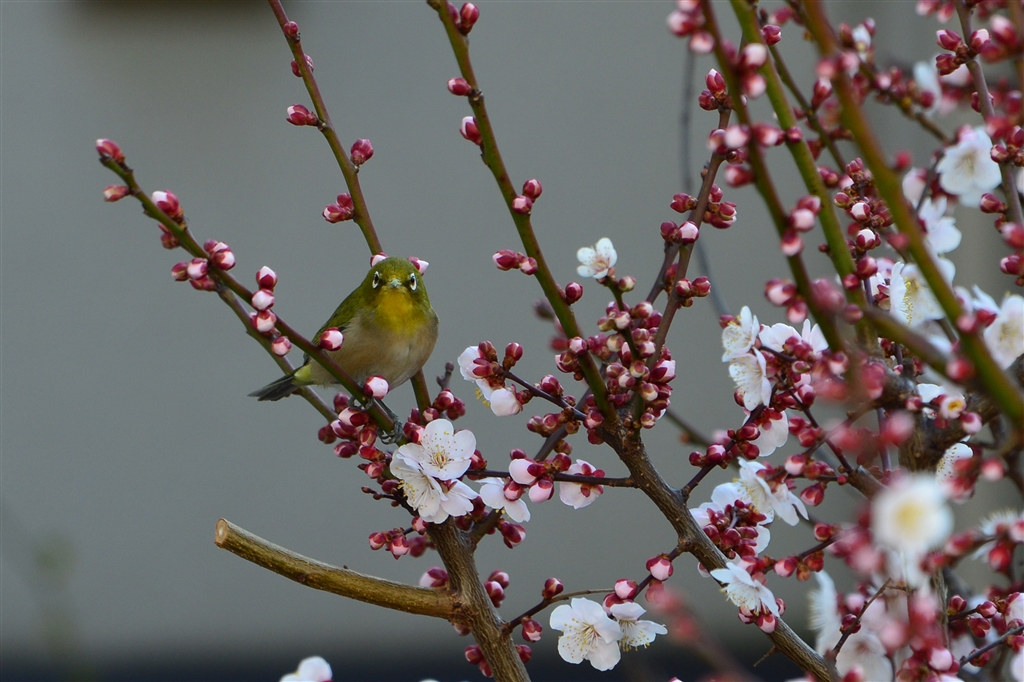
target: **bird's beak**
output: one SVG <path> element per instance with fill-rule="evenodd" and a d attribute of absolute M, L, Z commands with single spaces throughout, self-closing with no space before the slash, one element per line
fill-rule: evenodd
<path fill-rule="evenodd" d="M 387 287 L 391 289 L 397 289 L 402 287 L 402 281 L 396 278 L 393 278 L 387 282 Z"/>

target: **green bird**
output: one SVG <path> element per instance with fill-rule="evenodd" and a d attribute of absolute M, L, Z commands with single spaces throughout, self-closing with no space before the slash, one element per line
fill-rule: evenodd
<path fill-rule="evenodd" d="M 360 285 L 338 307 L 332 316 L 317 332 L 316 339 L 327 329 L 336 328 L 344 334 L 340 349 L 327 352 L 333 361 L 361 385 L 371 376 L 382 376 L 392 389 L 406 382 L 422 368 L 434 348 L 438 332 L 438 319 L 432 307 L 419 270 L 411 261 L 397 257 L 387 257 L 374 264 Z M 336 380 L 324 367 L 305 356 L 303 365 L 291 373 L 250 394 L 262 401 L 275 401 L 290 395 L 304 386 L 337 384 Z"/>

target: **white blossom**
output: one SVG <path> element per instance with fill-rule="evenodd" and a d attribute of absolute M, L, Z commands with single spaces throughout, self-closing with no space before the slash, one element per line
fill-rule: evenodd
<path fill-rule="evenodd" d="M 420 443 L 411 443 L 401 446 L 396 454 L 400 454 L 419 463 L 421 469 L 425 474 L 441 480 L 452 480 L 461 477 L 469 467 L 476 447 L 476 440 L 474 434 L 468 430 L 455 431 L 451 422 L 445 419 L 438 419 L 428 423 L 420 437 Z"/>
<path fill-rule="evenodd" d="M 297 671 L 286 675 L 281 678 L 280 682 L 330 682 L 333 678 L 332 668 L 322 657 L 316 656 L 304 659 L 301 663 Z"/>
<path fill-rule="evenodd" d="M 928 550 L 940 545 L 949 537 L 953 528 L 953 514 L 946 502 L 946 493 L 933 475 L 915 474 L 894 480 L 890 487 L 879 493 L 872 502 L 871 527 L 875 538 L 879 544 L 892 550 L 894 556 L 890 564 L 890 570 L 902 569 L 908 585 L 915 587 L 927 587 L 927 580 L 920 567 L 920 561 Z"/>
<path fill-rule="evenodd" d="M 480 496 L 486 506 L 491 508 L 503 510 L 514 522 L 521 523 L 530 521 L 530 512 L 524 500 L 520 496 L 515 499 L 509 499 L 506 494 L 504 480 L 497 478 L 485 478 L 481 480 Z"/>
<path fill-rule="evenodd" d="M 639 620 L 646 611 L 640 605 L 634 602 L 627 602 L 613 605 L 610 609 L 611 616 L 620 624 L 622 637 L 619 643 L 621 649 L 632 649 L 647 646 L 654 641 L 656 635 L 668 634 L 665 626 L 648 620 Z"/>
<path fill-rule="evenodd" d="M 554 610 L 550 617 L 550 628 L 563 632 L 558 641 L 558 651 L 563 660 L 576 664 L 588 659 L 596 670 L 610 670 L 619 662 L 621 655 L 619 643 L 623 636 L 622 630 L 619 624 L 607 616 L 600 604 L 587 599 L 573 598 L 570 605 L 562 604 Z"/>
<path fill-rule="evenodd" d="M 983 126 L 975 128 L 965 128 L 961 130 L 956 144 L 946 149 L 944 156 L 936 166 L 940 185 L 944 191 L 957 196 L 963 205 L 973 207 L 979 207 L 981 195 L 994 189 L 1001 181 L 1001 172 L 998 164 L 991 159 L 992 141 Z"/>
<path fill-rule="evenodd" d="M 895 317 L 909 326 L 916 327 L 929 320 L 943 319 L 944 313 L 942 309 L 917 266 L 913 264 L 895 263 L 892 269 L 889 291 L 890 303 L 890 311 Z M 955 266 L 947 259 L 937 258 L 936 262 L 945 279 L 951 281 L 955 273 Z"/>
<path fill-rule="evenodd" d="M 586 507 L 595 501 L 603 492 L 603 486 L 596 484 L 583 484 L 564 481 L 559 483 L 559 497 L 563 503 L 576 509 Z M 577 460 L 566 470 L 566 474 L 571 474 L 589 476 L 594 474 L 596 470 L 592 465 L 583 460 Z"/>
<path fill-rule="evenodd" d="M 758 447 L 760 457 L 767 457 L 787 442 L 789 434 L 789 422 L 787 413 L 784 409 L 779 420 L 770 419 L 766 422 L 758 424 L 760 435 L 749 443 Z"/>
<path fill-rule="evenodd" d="M 760 330 L 760 326 L 757 317 L 751 313 L 749 307 L 743 306 L 740 315 L 731 321 L 722 329 L 722 342 L 724 350 L 722 361 L 726 362 L 744 355 L 752 348 Z"/>
<path fill-rule="evenodd" d="M 413 458 L 402 455 L 400 450 L 393 455 L 390 467 L 392 474 L 402 481 L 400 486 L 407 500 L 423 520 L 429 523 L 441 523 L 451 516 L 462 516 L 473 509 L 473 501 L 479 495 L 461 481 L 440 481 L 423 472 L 421 463 Z"/>
<path fill-rule="evenodd" d="M 740 459 L 740 476 L 738 484 L 745 494 L 747 499 L 757 511 L 766 516 L 769 522 L 777 515 L 790 526 L 798 524 L 797 511 L 805 518 L 808 518 L 806 507 L 801 499 L 790 491 L 784 480 L 769 482 L 757 474 L 767 467 L 759 463 Z"/>
<path fill-rule="evenodd" d="M 602 238 L 592 247 L 582 247 L 577 252 L 577 258 L 580 262 L 577 271 L 580 276 L 599 279 L 608 275 L 609 270 L 614 266 L 617 260 L 617 254 L 610 239 Z"/>
<path fill-rule="evenodd" d="M 962 491 L 957 483 L 956 462 L 974 457 L 972 449 L 964 443 L 955 443 L 946 450 L 939 462 L 936 469 L 936 478 L 947 497 L 956 502 L 962 502 L 969 498 L 972 491 Z"/>
<path fill-rule="evenodd" d="M 995 319 L 984 331 L 984 339 L 987 346 L 1000 367 L 1005 369 L 1018 357 L 1024 353 L 1024 297 L 1017 294 L 1007 294 L 1004 298 Z"/>
<path fill-rule="evenodd" d="M 874 682 L 891 682 L 893 678 L 892 666 L 885 647 L 872 627 L 864 626 L 849 637 L 836 659 L 836 667 L 842 677 L 858 666 L 862 670 L 862 679 Z M 833 649 L 841 637 L 841 617 L 838 610 L 837 595 L 833 579 L 824 571 L 814 573 L 818 583 L 818 589 L 810 591 L 810 624 L 816 635 L 816 651 L 822 655 Z M 861 618 L 876 620 L 884 611 L 884 600 L 875 600 Z"/>
<path fill-rule="evenodd" d="M 926 199 L 922 204 L 918 215 L 925 227 L 927 244 L 935 254 L 944 254 L 953 251 L 961 244 L 962 234 L 955 226 L 955 219 L 947 214 L 947 201 L 945 196 L 940 196 L 936 199 Z"/>
<path fill-rule="evenodd" d="M 737 390 L 743 398 L 744 408 L 751 411 L 759 405 L 767 405 L 771 398 L 772 385 L 767 376 L 766 360 L 760 351 L 755 350 L 750 354 L 742 355 L 731 360 L 729 367 L 729 373 L 736 385 Z"/>
<path fill-rule="evenodd" d="M 766 609 L 775 616 L 779 616 L 779 609 L 773 594 L 764 584 L 754 579 L 740 563 L 728 562 L 725 568 L 710 571 L 711 576 L 724 585 L 724 590 L 727 596 L 734 604 L 751 612 L 758 613 Z"/>

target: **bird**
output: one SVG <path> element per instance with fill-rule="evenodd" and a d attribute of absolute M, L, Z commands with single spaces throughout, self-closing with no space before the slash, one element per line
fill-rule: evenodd
<path fill-rule="evenodd" d="M 335 327 L 344 334 L 341 347 L 326 354 L 360 385 L 373 376 L 383 377 L 392 389 L 406 382 L 422 368 L 433 351 L 438 336 L 438 318 L 432 307 L 417 264 L 399 257 L 379 258 L 374 257 L 369 271 L 359 286 L 345 298 L 314 338 Z M 321 365 L 305 356 L 303 365 L 287 375 L 248 395 L 263 401 L 277 401 L 292 394 L 307 385 L 331 385 L 339 382 Z"/>

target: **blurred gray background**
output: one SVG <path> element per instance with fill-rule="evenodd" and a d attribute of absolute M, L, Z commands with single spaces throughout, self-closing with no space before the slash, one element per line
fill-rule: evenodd
<path fill-rule="evenodd" d="M 298 586 L 213 546 L 213 526 L 220 516 L 309 557 L 412 583 L 436 558 L 398 560 L 368 550 L 367 535 L 407 523 L 407 516 L 358 492 L 365 476 L 315 439 L 320 417 L 300 400 L 261 404 L 245 395 L 278 376 L 278 370 L 216 297 L 171 280 L 170 267 L 185 255 L 161 249 L 157 229 L 132 200 L 106 205 L 100 191 L 117 179 L 96 163 L 95 138 L 116 139 L 145 190 L 168 189 L 178 194 L 196 238 L 225 240 L 237 254 L 236 276 L 248 285 L 262 264 L 278 271 L 277 313 L 311 334 L 365 273 L 369 253 L 353 224 L 328 225 L 319 215 L 344 184 L 320 134 L 285 124 L 285 107 L 309 100 L 289 68 L 290 55 L 270 10 L 262 2 L 3 2 L 0 6 L 0 132 L 2 333 L 2 560 L 0 578 L 3 678 L 58 677 L 276 679 L 305 656 L 320 652 L 334 665 L 337 678 L 477 678 L 477 671 L 460 661 L 465 644 L 446 623 L 384 611 Z M 533 219 L 554 274 L 563 283 L 576 279 L 575 251 L 607 235 L 617 245 L 619 273 L 638 278 L 637 300 L 649 288 L 661 258 L 660 222 L 677 218 L 668 203 L 681 186 L 680 135 L 690 135 L 694 179 L 706 158 L 704 140 L 718 118 L 695 107 L 689 131 L 680 131 L 685 44 L 665 29 L 672 2 L 482 2 L 471 53 L 514 184 L 536 176 L 545 186 Z M 457 130 L 469 107 L 444 89 L 457 70 L 437 17 L 421 2 L 290 2 L 285 6 L 301 32 L 342 141 L 370 138 L 377 153 L 359 175 L 376 225 L 389 254 L 420 256 L 431 264 L 426 280 L 442 329 L 426 375 L 437 376 L 468 344 L 521 342 L 526 350 L 520 374 L 536 380 L 553 369 L 549 326 L 530 314 L 540 288 L 518 272 L 499 273 L 489 258 L 499 248 L 521 248 L 492 178 Z M 495 538 L 477 553 L 482 574 L 502 567 L 513 577 L 503 611 L 508 618 L 535 603 L 546 576 L 560 576 L 570 590 L 609 586 L 618 577 L 642 578 L 646 559 L 675 545 L 670 528 L 638 493 L 610 489 L 598 503 L 577 513 L 555 501 L 534 508 L 525 544 L 510 552 Z M 706 299 L 679 314 L 670 341 L 680 366 L 672 407 L 706 433 L 741 423 L 720 349 L 717 317 Z M 768 324 L 784 320 L 762 298 L 764 280 L 786 274 L 775 237 L 752 189 L 726 190 L 741 209 L 735 228 L 706 231 L 716 286 L 735 313 L 746 303 Z M 910 1 L 830 4 L 834 16 L 877 19 L 880 61 L 906 64 L 932 56 L 935 20 L 917 20 Z M 742 657 L 756 659 L 768 650 L 767 641 L 735 619 L 734 608 L 683 558 L 671 584 Z M 977 282 L 999 300 L 1008 283 L 995 267 L 1002 250 L 989 222 L 961 222 L 965 244 L 954 254 L 960 283 Z M 524 429 L 527 415 L 497 420 L 456 380 L 480 449 L 498 467 L 513 446 L 532 451 L 540 441 Z M 628 654 L 615 675 L 692 678 L 692 670 L 671 667 L 681 643 L 660 638 L 647 655 Z M 693 474 L 673 427 L 664 423 L 648 435 L 649 448 L 668 480 L 681 485 Z M 890 149 L 909 148 L 923 164 L 931 141 L 888 109 L 879 118 Z M 557 632 L 546 632 L 533 673 L 553 679 L 598 675 L 551 659 Z M 786 27 L 784 43 L 799 81 L 809 89 L 813 60 L 797 29 Z M 805 628 L 804 584 L 774 580 L 794 627 Z M 781 148 L 770 153 L 787 207 L 801 194 L 789 156 Z M 591 280 L 576 311 L 590 330 L 608 298 Z M 574 453 L 619 476 L 623 470 L 608 452 L 577 438 Z M 810 533 L 785 529 L 774 533 L 773 555 L 810 547 Z M 812 232 L 806 256 L 817 272 L 825 265 Z M 1011 503 L 1005 486 L 988 488 L 990 505 Z M 391 404 L 407 412 L 412 392 L 402 387 Z M 694 97 L 712 60 L 699 59 Z"/>

